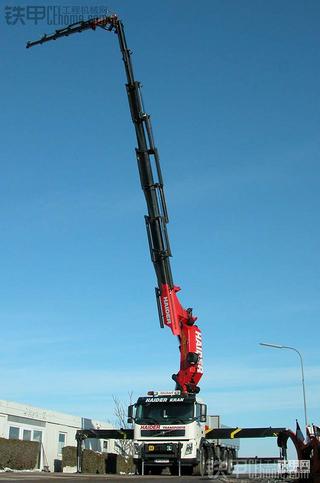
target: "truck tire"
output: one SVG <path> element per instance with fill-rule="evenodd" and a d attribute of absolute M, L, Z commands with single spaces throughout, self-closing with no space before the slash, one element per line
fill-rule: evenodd
<path fill-rule="evenodd" d="M 214 474 L 214 468 L 215 470 L 214 463 L 214 452 L 212 446 L 208 446 L 205 448 L 206 452 L 206 475 L 207 475 L 211 478 Z"/>
<path fill-rule="evenodd" d="M 207 454 L 206 449 L 203 445 L 200 449 L 199 462 L 199 468 L 200 476 L 202 477 L 206 475 L 207 471 Z"/>
<path fill-rule="evenodd" d="M 197 457 L 198 463 L 197 465 L 193 467 L 193 476 L 203 476 L 208 475 L 209 477 L 214 474 L 215 462 L 215 457 L 212 445 L 211 445 L 204 441 L 200 447 L 198 451 Z"/>
<path fill-rule="evenodd" d="M 226 473 L 227 475 L 231 475 L 232 474 L 234 469 L 233 452 L 231 451 L 229 451 L 227 457 L 227 466 Z"/>

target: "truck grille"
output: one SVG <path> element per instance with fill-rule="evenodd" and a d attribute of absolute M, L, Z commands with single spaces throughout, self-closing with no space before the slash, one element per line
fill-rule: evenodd
<path fill-rule="evenodd" d="M 181 443 L 157 443 L 153 444 L 145 444 L 143 447 L 143 458 L 148 461 L 152 461 L 163 458 L 170 460 L 178 458 L 180 454 L 181 448 Z"/>

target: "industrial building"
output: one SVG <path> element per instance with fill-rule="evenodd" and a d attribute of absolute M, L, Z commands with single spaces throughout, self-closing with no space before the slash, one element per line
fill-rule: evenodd
<path fill-rule="evenodd" d="M 36 441 L 40 442 L 40 451 L 38 469 L 41 470 L 45 469 L 51 471 L 62 471 L 62 448 L 65 446 L 76 446 L 75 434 L 78 429 L 111 429 L 112 425 L 110 423 L 98 421 L 82 417 L 67 414 L 10 401 L 0 400 L 0 437 L 10 439 L 15 439 Z M 86 448 L 104 452 L 114 452 L 114 440 L 96 440 L 85 440 Z"/>

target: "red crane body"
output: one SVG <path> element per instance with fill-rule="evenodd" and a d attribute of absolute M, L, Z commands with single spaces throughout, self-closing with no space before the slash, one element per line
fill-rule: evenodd
<path fill-rule="evenodd" d="M 202 355 L 202 342 L 201 331 L 195 323 L 196 319 L 192 314 L 192 308 L 184 309 L 176 295 L 180 288 L 174 285 L 171 271 L 170 262 L 171 253 L 166 226 L 168 218 L 161 171 L 158 152 L 154 144 L 150 117 L 144 110 L 139 82 L 135 80 L 131 60 L 131 51 L 127 48 L 123 25 L 116 15 L 112 15 L 79 22 L 62 29 L 56 30 L 53 34 L 45 35 L 39 40 L 27 43 L 27 48 L 89 29 L 100 27 L 106 30 L 113 31 L 117 34 L 124 64 L 127 81 L 126 87 L 132 120 L 135 128 L 137 143 L 136 154 L 142 188 L 145 196 L 148 212 L 145 218 L 151 257 L 155 269 L 158 285 L 156 289 L 156 295 L 161 327 L 168 326 L 174 335 L 178 337 L 180 350 L 180 370 L 172 376 L 176 384 L 176 388 L 185 393 L 195 393 L 199 392 L 198 384 L 203 374 Z"/>

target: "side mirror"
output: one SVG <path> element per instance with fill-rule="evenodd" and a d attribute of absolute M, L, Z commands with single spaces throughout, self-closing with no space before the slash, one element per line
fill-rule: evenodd
<path fill-rule="evenodd" d="M 207 408 L 206 404 L 201 404 L 200 407 L 200 422 L 206 422 L 207 418 Z"/>
<path fill-rule="evenodd" d="M 134 405 L 130 405 L 128 408 L 128 415 L 127 422 L 129 423 L 133 423 L 134 419 Z"/>

